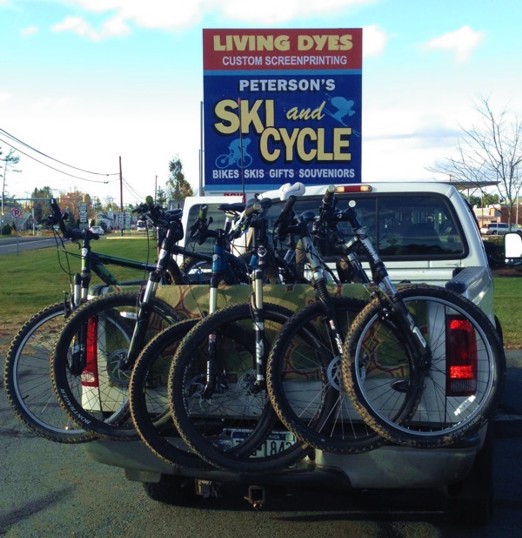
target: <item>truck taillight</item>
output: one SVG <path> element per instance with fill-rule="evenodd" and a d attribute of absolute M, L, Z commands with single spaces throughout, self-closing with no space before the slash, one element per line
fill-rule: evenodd
<path fill-rule="evenodd" d="M 98 321 L 97 317 L 92 317 L 87 320 L 86 343 L 86 364 L 81 375 L 81 382 L 83 386 L 92 387 L 99 387 L 98 374 L 97 347 Z"/>
<path fill-rule="evenodd" d="M 476 393 L 477 385 L 477 347 L 474 329 L 469 320 L 463 317 L 455 315 L 446 317 L 446 386 L 447 396 L 471 396 Z"/>
<path fill-rule="evenodd" d="M 350 185 L 335 186 L 335 193 L 344 193 L 369 192 L 373 191 L 371 185 L 367 184 L 354 184 Z"/>

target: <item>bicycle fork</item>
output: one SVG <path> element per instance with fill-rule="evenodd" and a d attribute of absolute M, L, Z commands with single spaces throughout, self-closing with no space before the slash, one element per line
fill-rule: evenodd
<path fill-rule="evenodd" d="M 138 355 L 142 348 L 145 341 L 145 334 L 149 325 L 150 315 L 150 304 L 155 294 L 159 278 L 157 273 L 153 272 L 148 281 L 142 297 L 139 299 L 137 311 L 135 315 L 135 323 L 132 336 L 131 337 L 127 353 L 120 361 L 119 367 L 122 371 L 126 371 L 132 368 Z"/>
<path fill-rule="evenodd" d="M 255 342 L 255 364 L 254 366 L 255 374 L 250 389 L 255 395 L 265 388 L 266 349 L 265 344 L 264 299 L 263 293 L 264 275 L 264 269 L 259 267 L 254 271 L 253 278 L 253 292 L 251 296 L 251 308 L 252 312 Z M 219 389 L 227 389 L 227 384 L 225 378 L 227 373 L 218 371 L 217 342 L 219 335 L 212 333 L 209 336 L 205 387 L 203 391 L 203 397 L 208 399 Z"/>
<path fill-rule="evenodd" d="M 432 356 L 431 349 L 415 319 L 400 296 L 400 294 L 387 275 L 378 285 L 383 294 L 382 300 L 384 301 L 383 310 L 386 318 L 390 310 L 394 313 L 398 323 L 414 352 L 414 363 L 419 373 L 424 374 L 428 372 L 431 366 Z"/>

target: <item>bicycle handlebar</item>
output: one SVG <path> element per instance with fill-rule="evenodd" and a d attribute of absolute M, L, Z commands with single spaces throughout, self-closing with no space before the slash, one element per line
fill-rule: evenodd
<path fill-rule="evenodd" d="M 343 221 L 348 221 L 354 230 L 355 231 L 360 229 L 364 226 L 359 222 L 354 206 L 349 206 L 347 209 L 339 213 L 338 220 Z"/>
<path fill-rule="evenodd" d="M 290 195 L 287 200 L 284 207 L 279 216 L 275 224 L 274 228 L 277 235 L 280 241 L 284 240 L 289 231 L 290 224 L 294 219 L 294 213 L 293 208 L 297 199 L 294 195 Z"/>
<path fill-rule="evenodd" d="M 92 239 L 96 240 L 99 239 L 99 235 L 92 232 L 88 229 L 70 228 L 65 225 L 65 217 L 60 208 L 55 198 L 50 198 L 50 204 L 52 212 L 50 219 L 51 223 L 59 226 L 60 230 L 65 238 L 73 240 Z"/>
<path fill-rule="evenodd" d="M 210 230 L 209 226 L 213 221 L 211 216 L 207 221 L 208 205 L 204 204 L 199 207 L 198 215 L 196 221 L 192 225 L 190 229 L 191 235 L 191 239 L 197 237 L 197 242 L 200 246 L 205 242 L 208 237 L 218 238 L 220 232 L 216 230 Z"/>
<path fill-rule="evenodd" d="M 146 202 L 138 205 L 132 212 L 136 213 L 149 220 L 157 227 L 168 227 L 169 223 L 175 220 L 180 220 L 182 215 L 182 209 L 167 210 L 156 204 L 152 204 L 152 198 Z"/>
<path fill-rule="evenodd" d="M 65 222 L 67 214 L 62 212 L 56 199 L 52 196 L 50 203 L 52 213 L 47 220 L 47 225 L 58 225 L 64 237 L 73 241 L 84 240 L 99 239 L 99 235 L 87 229 L 73 228 L 67 226 Z M 145 203 L 138 205 L 132 212 L 137 213 L 152 221 L 155 226 L 160 227 L 167 227 L 172 221 L 181 219 L 182 213 L 181 209 L 170 210 L 165 210 L 159 206 L 152 203 L 152 198 Z"/>

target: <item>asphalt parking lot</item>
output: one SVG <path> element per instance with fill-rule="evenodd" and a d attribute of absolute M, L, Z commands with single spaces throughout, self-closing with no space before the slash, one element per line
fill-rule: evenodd
<path fill-rule="evenodd" d="M 139 483 L 127 481 L 121 469 L 103 466 L 90 460 L 83 446 L 56 445 L 35 436 L 16 420 L 7 403 L 4 391 L 0 390 L 0 473 L 2 484 L 0 491 L 0 535 L 9 537 L 84 536 L 197 536 L 201 538 L 226 535 L 239 537 L 249 532 L 260 537 L 306 538 L 319 536 L 422 537 L 521 537 L 522 521 L 522 388 L 522 350 L 507 351 L 508 372 L 505 392 L 495 420 L 495 514 L 489 526 L 478 528 L 454 528 L 429 510 L 428 499 L 414 498 L 398 493 L 334 496 L 323 491 L 305 492 L 291 496 L 270 496 L 268 505 L 261 511 L 254 511 L 241 495 L 219 501 L 200 499 L 193 506 L 177 507 L 154 502 L 146 497 Z"/>

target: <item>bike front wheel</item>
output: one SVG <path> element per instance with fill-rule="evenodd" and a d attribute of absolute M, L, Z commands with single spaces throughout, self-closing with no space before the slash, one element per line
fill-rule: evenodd
<path fill-rule="evenodd" d="M 126 357 L 138 317 L 138 297 L 136 293 L 123 293 L 96 298 L 78 308 L 70 318 L 57 341 L 52 360 L 52 381 L 57 397 L 65 411 L 82 427 L 105 438 L 124 440 L 138 439 L 138 435 L 132 424 L 128 406 L 128 386 L 130 371 L 120 368 L 121 361 Z M 136 347 L 143 347 L 156 334 L 178 320 L 175 311 L 164 302 L 154 299 L 148 307 L 147 319 L 141 322 L 146 324 L 143 341 Z"/>
<path fill-rule="evenodd" d="M 300 439 L 317 449 L 340 454 L 358 453 L 368 451 L 383 444 L 383 439 L 364 422 L 355 410 L 348 395 L 343 388 L 341 377 L 341 361 L 342 345 L 332 327 L 333 318 L 343 338 L 365 302 L 346 298 L 331 298 L 331 312 L 326 312 L 324 305 L 319 302 L 311 304 L 288 320 L 272 348 L 267 365 L 267 386 L 272 404 L 281 421 Z"/>
<path fill-rule="evenodd" d="M 355 320 L 345 343 L 342 365 L 343 382 L 361 416 L 378 433 L 393 443 L 422 448 L 432 448 L 450 446 L 477 431 L 491 415 L 500 397 L 506 368 L 504 352 L 496 329 L 480 308 L 462 296 L 445 289 L 432 286 L 412 286 L 400 290 L 399 296 L 415 320 L 429 348 L 428 359 L 420 353 L 414 339 L 408 338 L 404 323 L 395 310 L 383 308 L 382 302 L 376 299 L 369 303 Z"/>
<path fill-rule="evenodd" d="M 232 470 L 236 472 L 263 472 L 286 466 L 304 457 L 305 453 L 300 444 L 291 433 L 279 423 L 269 401 L 264 383 L 256 378 L 256 341 L 251 307 L 248 303 L 226 307 L 217 311 L 198 323 L 181 342 L 174 357 L 169 376 L 169 399 L 174 423 L 186 445 L 205 461 L 219 468 Z M 274 305 L 266 304 L 262 307 L 264 311 L 264 338 L 257 346 L 257 350 L 263 347 L 267 350 L 292 312 Z M 264 364 L 261 370 L 264 377 Z"/>
<path fill-rule="evenodd" d="M 66 323 L 66 308 L 63 302 L 46 307 L 36 314 L 23 325 L 11 343 L 4 364 L 4 381 L 7 398 L 14 412 L 23 423 L 40 436 L 52 441 L 73 444 L 92 440 L 96 437 L 84 429 L 78 427 L 68 414 L 62 409 L 57 400 L 51 382 L 49 362 L 56 340 Z"/>

